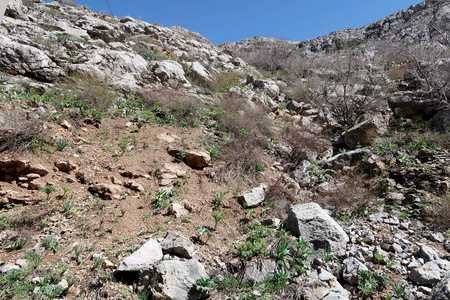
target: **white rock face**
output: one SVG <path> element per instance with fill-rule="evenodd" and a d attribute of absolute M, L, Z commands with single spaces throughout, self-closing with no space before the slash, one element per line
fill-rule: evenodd
<path fill-rule="evenodd" d="M 163 254 L 161 246 L 156 239 L 152 239 L 147 242 L 140 248 L 132 254 L 120 262 L 117 266 L 117 271 L 138 271 L 148 269 L 154 264 L 163 258 Z"/>
<path fill-rule="evenodd" d="M 325 250 L 330 252 L 339 253 L 345 251 L 346 245 L 349 240 L 347 235 L 339 224 L 333 219 L 316 203 L 307 203 L 293 206 L 289 212 L 286 224 L 287 228 L 296 236 L 303 236 L 313 244 L 315 250 Z"/>
<path fill-rule="evenodd" d="M 43 51 L 31 46 L 21 44 L 12 40 L 5 36 L 0 35 L 0 53 L 3 53 L 0 57 L 0 67 L 11 69 L 20 74 L 24 75 L 26 74 L 40 80 L 51 81 L 60 75 L 62 75 L 62 71 Z"/>
<path fill-rule="evenodd" d="M 172 87 L 176 88 L 180 86 L 191 87 L 185 76 L 182 66 L 177 62 L 168 60 L 166 61 L 159 61 L 153 64 L 152 72 L 164 83 L 168 83 Z"/>

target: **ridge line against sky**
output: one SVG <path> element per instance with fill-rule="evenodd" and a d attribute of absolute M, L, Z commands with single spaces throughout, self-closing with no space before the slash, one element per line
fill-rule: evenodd
<path fill-rule="evenodd" d="M 114 14 L 119 17 L 128 16 L 151 23 L 156 23 L 166 26 L 180 26 L 192 31 L 199 32 L 214 44 L 243 40 L 254 36 L 267 37 L 279 37 L 288 39 L 292 41 L 300 41 L 310 39 L 336 31 L 351 28 L 358 28 L 369 24 L 396 12 L 422 2 L 415 0 L 337 0 L 317 0 L 313 1 L 291 0 L 271 1 L 267 0 L 253 1 L 242 0 L 216 1 L 193 0 L 189 1 L 176 0 L 156 1 L 158 2 L 139 0 L 77 0 L 78 5 L 88 5 L 93 12 L 109 13 L 108 2 Z"/>

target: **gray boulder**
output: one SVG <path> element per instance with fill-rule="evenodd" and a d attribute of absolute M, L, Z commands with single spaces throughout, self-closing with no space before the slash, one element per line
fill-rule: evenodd
<path fill-rule="evenodd" d="M 448 108 L 440 111 L 431 119 L 430 124 L 432 128 L 441 133 L 445 133 L 450 131 L 450 108 Z"/>
<path fill-rule="evenodd" d="M 263 260 L 259 261 L 254 261 L 250 262 L 246 268 L 242 279 L 242 283 L 257 283 L 261 282 L 272 273 L 276 271 L 276 263 L 272 260 Z"/>
<path fill-rule="evenodd" d="M 194 299 L 200 299 L 200 297 L 193 288 L 197 279 L 207 276 L 204 266 L 196 260 L 176 261 L 178 260 L 169 260 L 165 261 L 162 261 L 157 264 L 149 277 L 151 285 L 150 285 L 155 291 L 154 295 L 155 299 L 179 300 Z M 160 298 L 155 298 L 159 296 Z"/>
<path fill-rule="evenodd" d="M 367 271 L 368 269 L 367 267 L 356 259 L 352 257 L 348 257 L 350 258 L 347 258 L 343 261 L 342 274 L 343 279 L 350 284 L 356 286 L 358 283 L 358 271 L 362 270 L 363 271 Z"/>
<path fill-rule="evenodd" d="M 253 188 L 251 192 L 250 193 L 246 193 L 238 197 L 238 202 L 245 208 L 252 208 L 256 207 L 263 202 L 265 198 L 265 194 L 264 189 L 261 185 L 257 187 Z"/>
<path fill-rule="evenodd" d="M 445 300 L 450 299 L 450 272 L 449 272 L 434 286 L 430 295 L 430 300 Z"/>
<path fill-rule="evenodd" d="M 152 239 L 147 242 L 140 248 L 129 256 L 122 260 L 117 266 L 116 272 L 131 271 L 138 271 L 145 270 L 150 268 L 157 262 L 163 258 L 163 252 L 161 246 L 156 239 Z"/>
<path fill-rule="evenodd" d="M 168 60 L 166 61 L 159 61 L 155 62 L 152 68 L 152 72 L 162 81 L 160 82 L 166 83 L 172 87 L 177 88 L 182 86 L 187 87 L 191 87 L 185 76 L 182 66 L 177 62 Z"/>
<path fill-rule="evenodd" d="M 197 61 L 193 62 L 187 63 L 187 74 L 193 78 L 194 78 L 204 83 L 207 82 L 211 82 L 212 80 L 212 76 L 210 72 L 200 63 Z"/>
<path fill-rule="evenodd" d="M 436 260 L 430 261 L 419 267 L 412 269 L 409 274 L 409 278 L 414 282 L 421 285 L 431 285 L 439 281 L 443 277 L 445 276 L 450 269 L 450 263 L 446 260 L 438 259 Z"/>
<path fill-rule="evenodd" d="M 430 99 L 423 97 L 415 96 L 411 94 L 407 94 L 397 97 L 391 98 L 388 102 L 389 106 L 396 116 L 406 118 L 419 118 L 427 120 L 431 118 L 438 113 L 442 106 L 441 100 L 437 99 Z"/>
<path fill-rule="evenodd" d="M 380 115 L 378 116 L 372 117 L 362 122 L 357 124 L 348 130 L 344 134 L 344 139 L 345 145 L 349 148 L 354 149 L 358 145 L 364 146 L 368 146 L 372 144 L 375 140 L 383 135 L 387 132 L 388 121 L 388 117 Z"/>
<path fill-rule="evenodd" d="M 280 92 L 280 90 L 278 86 L 274 81 L 268 80 L 258 80 L 260 79 L 252 81 L 253 87 L 255 90 L 259 90 L 263 91 L 270 97 L 274 98 L 278 96 Z"/>
<path fill-rule="evenodd" d="M 362 161 L 364 157 L 369 157 L 371 154 L 369 150 L 367 149 L 357 149 L 355 150 L 350 151 L 343 153 L 341 153 L 332 157 L 325 162 L 324 167 L 328 169 L 337 170 L 341 169 L 345 166 L 349 166 L 354 165 Z"/>
<path fill-rule="evenodd" d="M 336 253 L 341 253 L 345 251 L 346 245 L 349 240 L 347 235 L 339 224 L 333 219 L 316 203 L 307 203 L 293 206 L 288 213 L 288 217 L 286 224 L 287 229 L 297 236 L 303 236 L 313 244 L 315 250 L 324 250 Z"/>

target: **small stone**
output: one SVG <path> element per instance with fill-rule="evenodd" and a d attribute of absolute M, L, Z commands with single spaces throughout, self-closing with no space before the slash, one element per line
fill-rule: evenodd
<path fill-rule="evenodd" d="M 4 273 L 6 273 L 12 270 L 13 270 L 17 269 L 16 270 L 20 269 L 20 266 L 13 264 L 8 264 L 4 266 L 3 267 L 1 272 Z"/>
<path fill-rule="evenodd" d="M 64 128 L 67 129 L 69 129 L 73 126 L 66 120 L 62 120 L 64 121 L 61 121 L 60 125 Z"/>
<path fill-rule="evenodd" d="M 22 268 L 26 268 L 29 264 L 27 260 L 25 259 L 17 259 L 16 262 L 16 264 L 20 266 Z"/>
<path fill-rule="evenodd" d="M 104 269 L 110 269 L 114 268 L 115 264 L 114 266 L 114 263 L 108 260 L 104 260 L 102 263 L 103 270 Z"/>
<path fill-rule="evenodd" d="M 30 173 L 26 175 L 27 179 L 31 181 L 37 179 L 39 179 L 41 176 L 38 174 L 32 173 Z"/>

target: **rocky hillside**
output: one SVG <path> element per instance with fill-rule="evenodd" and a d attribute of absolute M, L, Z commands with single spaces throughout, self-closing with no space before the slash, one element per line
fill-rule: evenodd
<path fill-rule="evenodd" d="M 362 28 L 339 32 L 300 43 L 262 38 L 216 46 L 197 33 L 178 27 L 167 28 L 127 17 L 121 18 L 97 14 L 67 1 L 46 2 L 11 0 L 0 28 L 0 299 L 425 299 L 450 299 L 450 243 L 448 239 L 450 209 L 449 96 L 450 68 L 448 36 L 449 1 L 427 1 Z"/>

